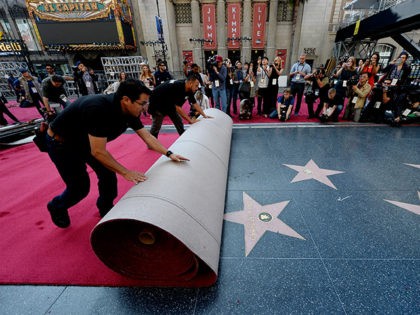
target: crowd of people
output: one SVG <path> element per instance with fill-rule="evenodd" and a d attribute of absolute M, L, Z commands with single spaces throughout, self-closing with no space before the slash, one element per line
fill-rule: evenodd
<path fill-rule="evenodd" d="M 16 94 L 17 100 L 22 107 L 34 106 L 46 122 L 41 124 L 34 141 L 42 151 L 48 152 L 66 186 L 65 190 L 50 201 L 47 206 L 52 222 L 60 228 L 67 228 L 70 224 L 69 209 L 87 196 L 90 189 L 90 183 L 86 165 L 90 166 L 97 175 L 99 194 L 96 205 L 102 218 L 113 206 L 113 202 L 117 195 L 117 174 L 137 184 L 147 179 L 143 173 L 128 169 L 119 163 L 106 148 L 108 142 L 118 138 L 129 126 L 144 141 L 148 148 L 166 156 L 176 162 L 188 161 L 186 157 L 173 153 L 159 142 L 158 137 L 164 117 L 169 117 L 180 135 L 184 132 L 184 120 L 190 124 L 199 123 L 201 119 L 212 119 L 204 110 L 212 106 L 231 116 L 238 115 L 239 119 L 250 120 L 256 105 L 256 114 L 283 122 L 287 121 L 294 115 L 299 115 L 303 98 L 308 106 L 308 118 L 319 118 L 320 122 L 337 121 L 344 109 L 343 119 L 352 119 L 356 121 L 387 121 L 394 125 L 409 122 L 419 121 L 419 94 L 409 92 L 406 87 L 411 68 L 406 64 L 409 55 L 404 53 L 382 70 L 379 65 L 379 55 L 375 53 L 367 60 L 358 63 L 353 56 L 338 64 L 332 75 L 328 77 L 323 66 L 313 69 L 306 61 L 306 57 L 303 53 L 289 71 L 290 88 L 286 88 L 279 94 L 278 80 L 284 71 L 281 58 L 275 58 L 271 63 L 267 57 L 258 58 L 255 63 L 232 62 L 217 55 L 209 59 L 204 71 L 196 64 L 184 63 L 184 79 L 175 80 L 169 72 L 165 62 L 159 62 L 154 72 L 148 64 L 141 64 L 141 72 L 138 78 L 128 78 L 124 72 L 119 73 L 119 80 L 109 85 L 101 94 L 97 87 L 95 73 L 79 62 L 75 65 L 73 77 L 56 75 L 53 65 L 46 65 L 47 76 L 41 81 L 26 69 L 20 69 L 21 77 L 9 81 Z M 75 81 L 82 96 L 77 99 L 70 105 L 64 88 L 67 79 Z M 0 97 L 2 111 L 18 124 L 19 120 L 5 106 L 7 99 Z M 145 129 L 140 118 L 146 111 L 153 121 L 150 130 Z M 191 109 L 187 112 L 183 108 L 185 102 L 189 103 Z"/>
<path fill-rule="evenodd" d="M 361 122 L 371 121 L 378 122 L 388 122 L 393 125 L 409 122 L 418 122 L 418 91 L 408 90 L 410 70 L 407 52 L 402 52 L 398 59 L 394 60 L 386 67 L 381 69 L 379 53 L 374 53 L 369 58 L 357 60 L 352 56 L 341 59 L 331 74 L 326 73 L 326 68 L 322 65 L 313 69 L 306 61 L 306 54 L 301 54 L 298 61 L 291 66 L 290 72 L 286 73 L 280 57 L 276 57 L 272 62 L 266 57 L 260 57 L 255 61 L 242 63 L 239 59 L 233 63 L 229 59 L 216 55 L 207 60 L 205 69 L 201 69 L 197 64 L 184 62 L 183 72 L 186 78 L 193 76 L 199 81 L 199 87 L 193 101 L 189 100 L 191 109 L 186 118 L 182 114 L 178 114 L 190 123 L 201 114 L 193 104 L 198 104 L 201 109 L 215 107 L 241 120 L 251 120 L 255 114 L 263 117 L 287 121 L 301 112 L 302 100 L 307 104 L 308 119 L 317 118 L 322 122 L 336 122 L 340 119 Z M 50 103 L 59 104 L 64 108 L 69 104 L 64 86 L 67 80 L 73 80 L 77 86 L 80 96 L 99 94 L 98 78 L 94 71 L 81 62 L 76 62 L 73 76 L 57 76 L 52 65 L 46 64 L 47 77 L 41 81 L 26 69 L 20 69 L 21 77 L 15 78 L 10 74 L 8 80 L 10 88 L 14 90 L 20 107 L 35 107 L 41 116 L 49 120 L 53 119 L 60 107 L 51 108 Z M 151 91 L 173 78 L 164 61 L 158 61 L 154 70 L 146 63 L 140 65 L 141 72 L 138 78 Z M 1 111 L 0 124 L 8 124 L 3 114 L 8 115 L 16 124 L 21 122 L 4 106 L 8 100 L 0 98 L 0 107 Z M 120 83 L 127 79 L 126 73 L 120 71 L 117 81 L 109 85 L 102 93 L 106 94 L 116 93 Z M 288 75 L 290 88 L 280 92 L 278 84 L 280 75 Z"/>

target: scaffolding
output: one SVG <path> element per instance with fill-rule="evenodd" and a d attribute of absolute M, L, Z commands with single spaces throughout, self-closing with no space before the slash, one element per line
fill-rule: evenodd
<path fill-rule="evenodd" d="M 19 71 L 20 68 L 24 68 L 28 69 L 28 66 L 26 62 L 0 62 L 0 91 L 7 99 L 16 98 L 15 92 L 9 88 L 8 81 L 9 75 L 12 74 L 16 78 L 18 78 L 21 74 Z"/>
<path fill-rule="evenodd" d="M 127 57 L 102 57 L 101 60 L 103 66 L 105 78 L 108 84 L 112 84 L 114 82 L 118 81 L 120 72 L 124 72 L 128 78 L 138 79 L 140 75 L 141 71 L 140 64 L 146 62 L 146 59 L 141 56 L 131 56 Z"/>

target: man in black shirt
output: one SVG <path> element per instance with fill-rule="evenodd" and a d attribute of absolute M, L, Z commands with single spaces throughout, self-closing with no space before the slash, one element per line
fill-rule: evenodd
<path fill-rule="evenodd" d="M 167 70 L 165 62 L 161 61 L 158 64 L 158 68 L 153 74 L 155 78 L 156 83 L 156 87 L 163 83 L 173 79 L 171 75 Z"/>
<path fill-rule="evenodd" d="M 130 126 L 144 142 L 153 150 L 165 155 L 174 161 L 180 162 L 187 159 L 168 150 L 144 128 L 139 117 L 147 106 L 150 92 L 143 83 L 137 80 L 130 79 L 121 83 L 116 93 L 108 95 L 94 95 L 82 97 L 63 110 L 51 124 L 47 131 L 46 142 L 47 140 L 48 153 L 66 185 L 64 192 L 51 200 L 47 206 L 54 224 L 61 228 L 67 228 L 70 224 L 68 209 L 87 196 L 90 186 L 89 176 L 86 169 L 86 163 L 94 170 L 98 178 L 99 197 L 96 204 L 102 217 L 113 207 L 113 201 L 117 195 L 117 180 L 116 173 L 137 184 L 147 179 L 145 175 L 137 171 L 127 169 L 117 161 L 106 149 L 106 144 L 121 135 Z"/>
<path fill-rule="evenodd" d="M 65 81 L 63 77 L 54 74 L 54 75 L 46 77 L 42 82 L 42 95 L 43 101 L 47 111 L 48 117 L 51 117 L 54 113 L 51 108 L 50 102 L 60 103 L 64 109 L 69 103 L 67 99 L 67 95 L 66 91 L 64 87 Z"/>
<path fill-rule="evenodd" d="M 325 122 L 330 121 L 337 122 L 339 113 L 340 113 L 339 108 L 342 99 L 341 96 L 336 93 L 336 89 L 331 87 L 328 91 L 328 98 L 325 100 L 321 116 L 319 118 L 321 122 Z"/>
<path fill-rule="evenodd" d="M 187 114 L 182 108 L 183 105 L 187 99 L 194 109 L 205 118 L 210 118 L 203 111 L 194 96 L 195 92 L 198 90 L 199 82 L 195 76 L 191 76 L 185 80 L 171 80 L 155 88 L 151 94 L 148 112 L 152 117 L 153 120 L 150 133 L 157 138 L 165 115 L 170 117 L 177 131 L 180 135 L 185 131 L 182 119 L 183 118 L 191 124 L 197 122 Z"/>

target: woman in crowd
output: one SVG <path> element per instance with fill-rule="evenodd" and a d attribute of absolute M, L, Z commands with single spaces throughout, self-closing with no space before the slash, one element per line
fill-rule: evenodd
<path fill-rule="evenodd" d="M 283 73 L 284 69 L 282 67 L 282 59 L 278 56 L 276 57 L 275 57 L 272 65 L 271 66 L 272 71 L 269 80 L 269 86 L 268 86 L 270 101 L 270 112 L 275 109 L 276 109 L 277 100 L 278 96 L 278 82 L 279 76 Z"/>
<path fill-rule="evenodd" d="M 346 96 L 348 99 L 346 111 L 343 117 L 344 119 L 348 119 L 352 116 L 353 106 L 349 103 L 353 95 L 352 84 L 357 84 L 358 80 L 357 81 L 356 59 L 350 56 L 347 61 L 343 63 L 341 68 L 337 72 L 337 76 L 338 80 L 334 87 L 336 91 L 336 97 L 340 99 L 340 104 L 337 104 L 338 115 L 344 107 L 345 100 Z"/>
<path fill-rule="evenodd" d="M 115 93 L 117 90 L 121 82 L 126 80 L 126 73 L 124 72 L 120 72 L 118 81 L 114 82 L 107 87 L 104 91 L 104 94 L 108 94 Z"/>
<path fill-rule="evenodd" d="M 379 53 L 376 52 L 372 54 L 371 58 L 366 60 L 359 74 L 366 73 L 368 74 L 368 82 L 372 89 L 373 88 L 376 81 L 376 76 L 380 69 L 379 60 L 380 58 Z"/>
<path fill-rule="evenodd" d="M 145 85 L 147 87 L 151 90 L 153 90 L 156 85 L 156 83 L 154 75 L 152 73 L 148 64 L 141 64 L 141 68 L 140 81 L 142 81 Z"/>

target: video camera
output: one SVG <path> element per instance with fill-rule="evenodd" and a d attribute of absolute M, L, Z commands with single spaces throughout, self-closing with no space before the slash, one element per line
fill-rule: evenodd
<path fill-rule="evenodd" d="M 216 59 L 217 55 L 212 55 L 214 56 L 209 57 L 206 62 L 206 68 L 209 72 L 214 71 L 213 67 L 216 66 L 217 68 L 217 61 Z"/>

